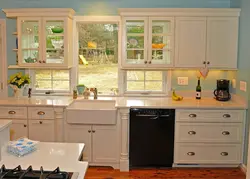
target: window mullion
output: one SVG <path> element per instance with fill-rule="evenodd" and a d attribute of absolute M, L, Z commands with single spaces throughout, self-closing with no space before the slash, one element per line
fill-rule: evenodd
<path fill-rule="evenodd" d="M 53 70 L 51 70 L 51 85 L 52 91 L 54 91 L 53 80 Z"/>

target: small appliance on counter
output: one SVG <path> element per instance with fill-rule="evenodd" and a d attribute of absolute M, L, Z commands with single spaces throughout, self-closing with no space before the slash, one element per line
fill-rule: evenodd
<path fill-rule="evenodd" d="M 221 80 L 217 80 L 217 89 L 214 90 L 215 99 L 219 101 L 227 101 L 231 99 L 231 96 L 229 90 L 230 81 L 225 79 L 219 79 Z"/>

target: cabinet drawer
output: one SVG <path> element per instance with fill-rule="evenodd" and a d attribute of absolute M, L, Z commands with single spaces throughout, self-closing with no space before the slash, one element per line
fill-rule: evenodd
<path fill-rule="evenodd" d="M 184 164 L 188 163 L 195 164 L 240 164 L 241 160 L 241 145 L 239 144 L 205 144 L 185 143 L 176 143 L 175 147 L 174 162 L 178 164 Z"/>
<path fill-rule="evenodd" d="M 0 118 L 15 119 L 27 119 L 27 108 L 25 107 L 0 107 Z"/>
<path fill-rule="evenodd" d="M 42 142 L 55 142 L 55 128 L 54 130 L 55 125 L 53 120 L 29 120 L 29 138 L 33 140 L 41 141 Z"/>
<path fill-rule="evenodd" d="M 52 108 L 42 108 L 38 107 L 40 108 L 32 107 L 34 108 L 28 108 L 28 115 L 29 119 L 54 119 L 54 109 Z"/>
<path fill-rule="evenodd" d="M 177 110 L 176 113 L 176 121 L 180 121 L 199 122 L 199 121 L 206 122 L 242 122 L 244 117 L 244 111 L 240 110 Z"/>
<path fill-rule="evenodd" d="M 177 122 L 176 125 L 175 141 L 178 142 L 229 142 L 240 143 L 242 140 L 242 123 L 193 123 L 181 122 Z"/>

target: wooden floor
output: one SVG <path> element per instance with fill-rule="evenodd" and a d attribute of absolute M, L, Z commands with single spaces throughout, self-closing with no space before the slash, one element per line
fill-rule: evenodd
<path fill-rule="evenodd" d="M 167 169 L 148 169 L 132 170 L 129 172 L 119 172 L 119 170 L 114 170 L 110 168 L 102 167 L 90 167 L 87 172 L 85 179 L 245 179 L 245 175 L 241 170 L 237 168 L 233 169 L 228 169 L 223 168 L 223 169 L 219 168 L 215 169 L 194 168 L 190 169 L 191 168 Z"/>

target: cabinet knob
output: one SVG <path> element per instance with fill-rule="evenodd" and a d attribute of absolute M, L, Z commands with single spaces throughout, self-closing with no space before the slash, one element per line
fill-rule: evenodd
<path fill-rule="evenodd" d="M 46 61 L 43 61 L 43 63 L 46 63 Z"/>
<path fill-rule="evenodd" d="M 149 61 L 149 65 L 150 64 L 153 62 Z"/>
<path fill-rule="evenodd" d="M 92 130 L 93 133 L 95 133 L 95 130 Z"/>
<path fill-rule="evenodd" d="M 187 155 L 192 156 L 196 155 L 195 154 L 194 152 L 188 152 Z"/>
<path fill-rule="evenodd" d="M 196 114 L 190 114 L 189 117 L 194 118 L 198 117 L 197 116 Z"/>
<path fill-rule="evenodd" d="M 188 134 L 191 135 L 195 135 L 197 133 L 194 131 L 189 131 Z"/>
<path fill-rule="evenodd" d="M 92 130 L 88 130 L 88 133 L 92 132 L 90 131 Z"/>
<path fill-rule="evenodd" d="M 222 134 L 225 135 L 230 135 L 230 132 L 228 131 L 223 131 Z"/>
<path fill-rule="evenodd" d="M 43 122 L 41 121 L 38 122 L 41 124 L 43 124 Z"/>
<path fill-rule="evenodd" d="M 144 61 L 145 64 L 147 64 L 147 61 Z"/>
<path fill-rule="evenodd" d="M 207 64 L 209 65 L 210 63 L 208 60 Z"/>
<path fill-rule="evenodd" d="M 24 127 L 27 127 L 27 125 L 24 125 Z"/>
<path fill-rule="evenodd" d="M 7 113 L 14 115 L 12 114 L 16 114 L 16 112 L 14 111 L 10 111 Z"/>
<path fill-rule="evenodd" d="M 37 112 L 38 115 L 45 115 L 45 112 L 41 111 Z"/>
<path fill-rule="evenodd" d="M 221 152 L 221 156 L 228 156 L 228 152 Z"/>
<path fill-rule="evenodd" d="M 230 114 L 224 114 L 223 117 L 226 118 L 230 118 L 231 117 Z"/>
<path fill-rule="evenodd" d="M 206 64 L 206 61 L 203 61 L 203 64 Z"/>

